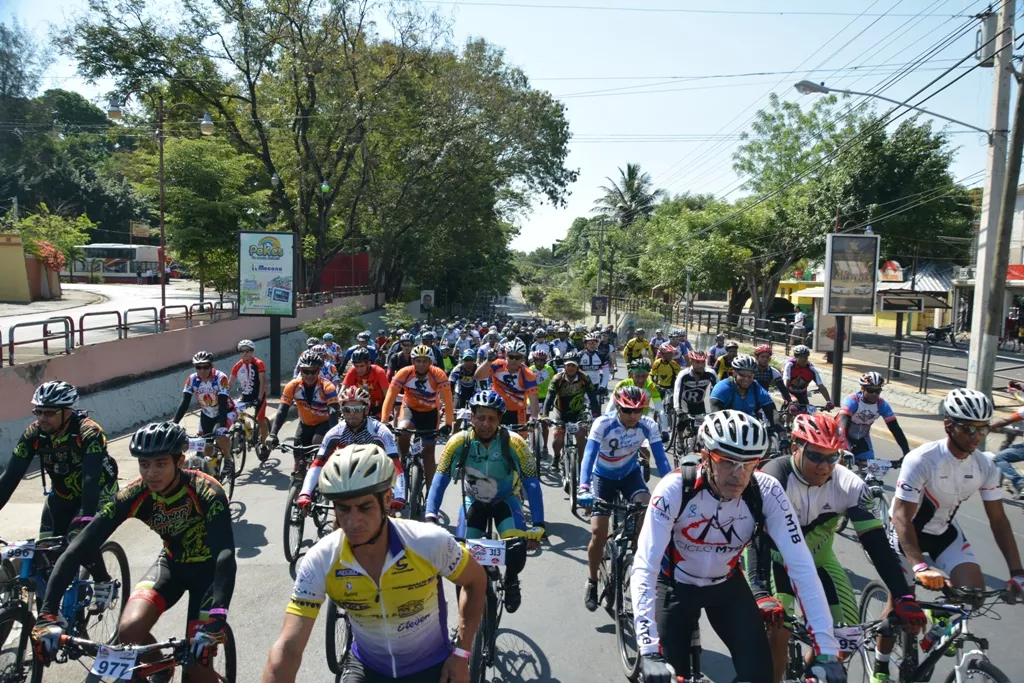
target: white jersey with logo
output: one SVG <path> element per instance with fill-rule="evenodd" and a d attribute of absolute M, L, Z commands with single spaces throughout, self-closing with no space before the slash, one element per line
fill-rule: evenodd
<path fill-rule="evenodd" d="M 694 586 L 711 586 L 724 582 L 736 570 L 740 555 L 749 543 L 756 528 L 756 520 L 742 497 L 728 501 L 721 500 L 712 492 L 704 477 L 704 469 L 700 466 L 691 498 L 681 510 L 684 487 L 683 476 L 678 469 L 661 480 L 653 493 L 634 559 L 631 587 L 637 640 L 641 654 L 658 653 L 659 637 L 655 616 L 656 590 L 659 575 L 674 567 L 674 581 Z M 833 619 L 811 555 L 805 544 L 799 522 L 785 491 L 776 479 L 761 472 L 754 472 L 755 481 L 760 490 L 765 529 L 781 552 L 810 632 L 821 654 L 838 654 L 838 645 L 832 632 Z"/>
<path fill-rule="evenodd" d="M 597 351 L 592 352 L 584 350 L 580 353 L 579 362 L 579 367 L 582 372 L 587 375 L 595 386 L 601 388 L 606 388 L 610 376 L 609 365 L 606 357 L 601 356 Z"/>
<path fill-rule="evenodd" d="M 936 441 L 924 444 L 911 451 L 905 456 L 895 490 L 894 507 L 896 498 L 919 505 L 913 520 L 914 527 L 918 533 L 937 535 L 944 533 L 954 519 L 958 507 L 979 490 L 983 501 L 1001 500 L 1003 496 L 1000 487 L 1000 472 L 993 461 L 994 454 L 976 450 L 964 459 L 957 459 L 948 448 L 946 438 Z"/>

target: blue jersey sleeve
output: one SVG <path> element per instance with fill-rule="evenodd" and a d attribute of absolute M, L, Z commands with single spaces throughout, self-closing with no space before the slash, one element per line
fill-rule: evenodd
<path fill-rule="evenodd" d="M 727 381 L 723 381 L 715 384 L 711 392 L 710 398 L 717 401 L 721 402 L 726 408 L 730 408 L 733 398 L 732 383 Z"/>
<path fill-rule="evenodd" d="M 843 399 L 840 405 L 840 414 L 851 416 L 857 412 L 858 406 L 858 398 L 856 394 L 852 394 Z"/>
<path fill-rule="evenodd" d="M 890 422 L 896 419 L 896 415 L 890 405 L 882 397 L 877 398 L 879 416 L 886 422 Z"/>

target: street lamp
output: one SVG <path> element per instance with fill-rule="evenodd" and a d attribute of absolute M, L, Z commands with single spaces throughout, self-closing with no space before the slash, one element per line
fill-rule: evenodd
<path fill-rule="evenodd" d="M 275 189 L 279 187 L 281 182 L 280 177 L 276 171 L 272 176 L 270 180 L 271 184 Z"/>
<path fill-rule="evenodd" d="M 207 136 L 214 134 L 214 125 L 210 113 L 206 112 L 202 120 L 200 120 L 199 125 L 202 135 Z"/>

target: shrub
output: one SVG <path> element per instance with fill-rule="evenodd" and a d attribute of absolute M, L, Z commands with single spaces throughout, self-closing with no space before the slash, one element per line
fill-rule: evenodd
<path fill-rule="evenodd" d="M 363 312 L 362 307 L 357 304 L 349 304 L 343 307 L 328 310 L 322 318 L 310 321 L 302 325 L 301 329 L 308 336 L 323 338 L 324 333 L 332 333 L 335 337 L 335 342 L 344 347 L 354 343 L 356 335 L 366 329 L 366 322 L 360 317 Z"/>

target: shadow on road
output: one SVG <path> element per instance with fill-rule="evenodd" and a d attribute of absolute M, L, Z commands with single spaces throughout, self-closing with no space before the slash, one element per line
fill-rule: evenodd
<path fill-rule="evenodd" d="M 261 524 L 254 524 L 243 519 L 236 521 L 233 525 L 233 530 L 237 557 L 243 559 L 255 557 L 261 553 L 261 549 L 269 544 L 266 535 L 266 527 Z"/>
<path fill-rule="evenodd" d="M 535 642 L 527 636 L 516 630 L 502 628 L 498 630 L 496 640 L 496 653 L 493 676 L 487 679 L 493 683 L 499 681 L 503 683 L 525 681 L 558 681 L 551 674 L 550 664 L 543 652 Z"/>
<path fill-rule="evenodd" d="M 586 557 L 580 558 L 570 554 L 570 551 L 585 551 L 589 543 L 590 537 L 590 530 L 576 525 L 559 522 L 548 522 L 547 529 L 547 540 L 549 544 L 544 548 L 545 552 L 552 552 L 577 562 L 586 564 Z"/>
<path fill-rule="evenodd" d="M 280 471 L 281 461 L 275 458 L 270 458 L 238 476 L 238 485 L 272 485 L 276 490 L 284 491 L 289 488 L 291 481 L 290 475 Z"/>

